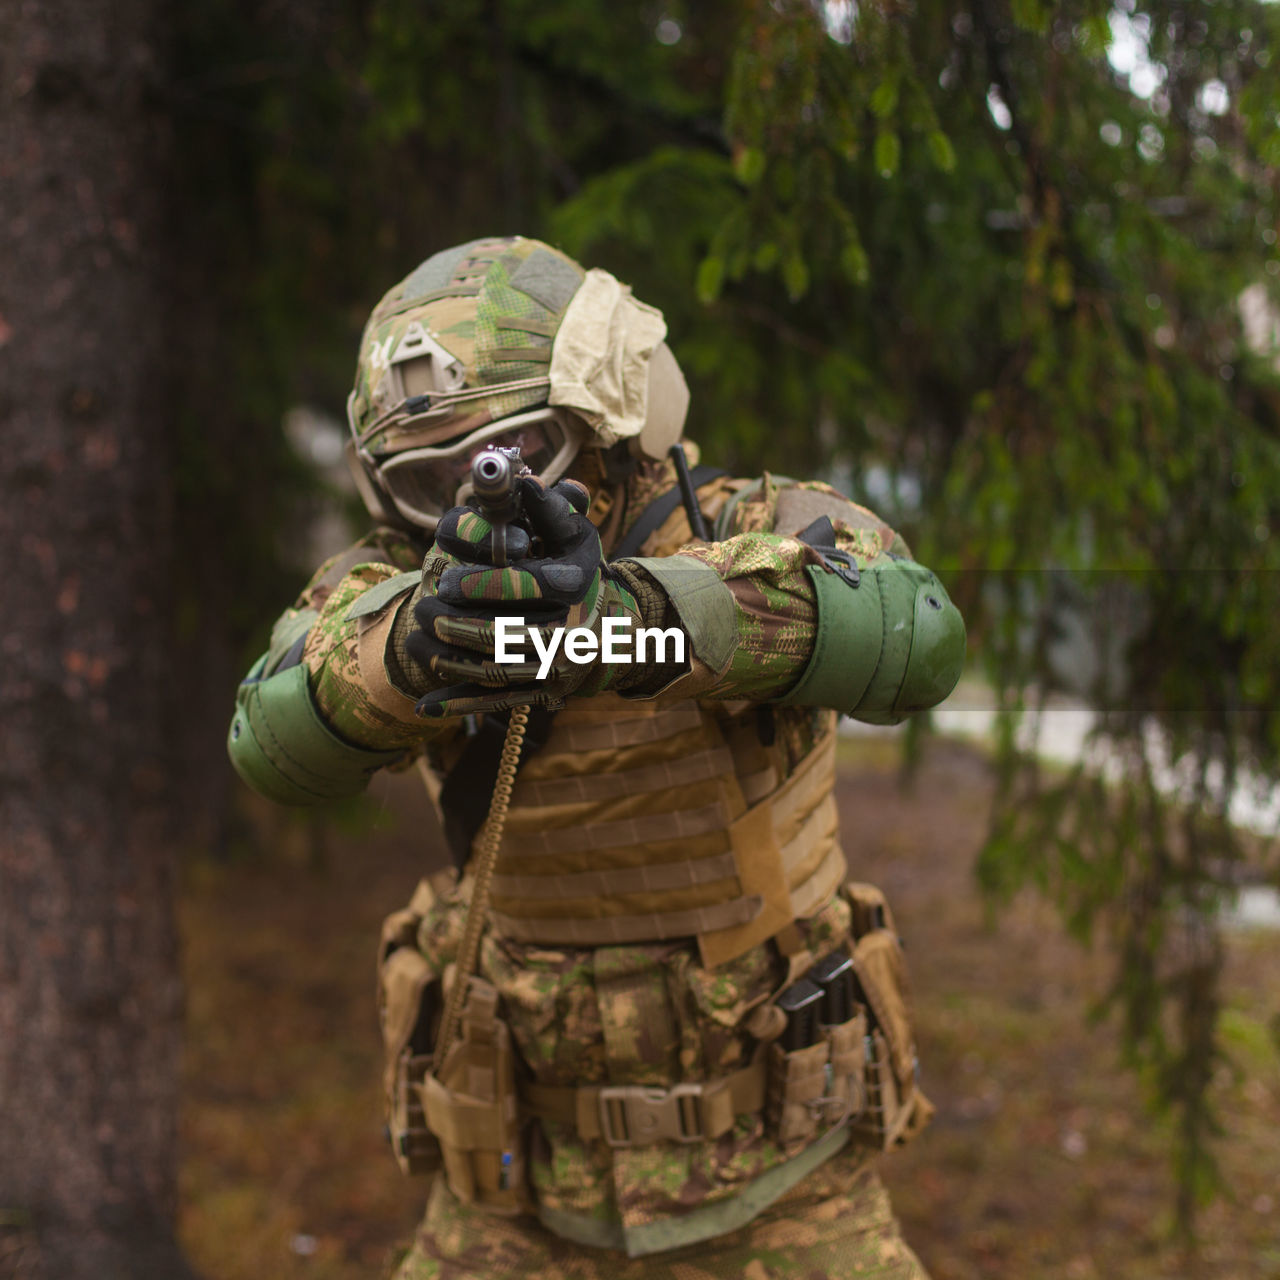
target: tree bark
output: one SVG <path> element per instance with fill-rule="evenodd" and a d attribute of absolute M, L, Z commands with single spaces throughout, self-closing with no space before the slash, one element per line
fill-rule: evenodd
<path fill-rule="evenodd" d="M 0 601 L 0 1275 L 115 1278 L 189 1275 L 175 1244 L 177 1074 L 181 1011 L 173 903 L 174 873 L 165 723 L 171 508 L 165 384 L 166 132 L 151 104 L 162 43 L 156 0 L 0 0 L 0 556 L 4 564 Z"/>

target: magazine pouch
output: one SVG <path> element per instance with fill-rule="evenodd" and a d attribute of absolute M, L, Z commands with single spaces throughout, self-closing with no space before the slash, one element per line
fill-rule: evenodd
<path fill-rule="evenodd" d="M 824 1040 L 787 1053 L 777 1041 L 769 1046 L 769 1066 L 766 1096 L 766 1122 L 770 1132 L 783 1147 L 802 1147 L 813 1141 L 827 1126 L 828 1044 Z"/>
<path fill-rule="evenodd" d="M 867 1103 L 867 1091 L 865 1082 L 867 1019 L 865 1010 L 859 1009 L 851 1019 L 840 1024 L 823 1027 L 823 1032 L 828 1050 L 828 1066 L 827 1095 L 830 1101 L 830 1111 L 833 1119 L 842 1120 L 862 1115 Z"/>

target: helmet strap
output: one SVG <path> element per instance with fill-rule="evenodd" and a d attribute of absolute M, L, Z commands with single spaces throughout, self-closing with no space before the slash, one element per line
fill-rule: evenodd
<path fill-rule="evenodd" d="M 605 449 L 598 451 L 601 462 L 603 480 L 612 485 L 625 484 L 635 472 L 639 461 L 631 452 L 628 441 L 620 441 Z"/>

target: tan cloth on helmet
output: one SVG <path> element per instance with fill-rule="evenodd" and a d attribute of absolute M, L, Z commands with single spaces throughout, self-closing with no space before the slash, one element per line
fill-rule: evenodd
<path fill-rule="evenodd" d="M 649 409 L 649 363 L 666 335 L 666 324 L 660 311 L 633 298 L 630 289 L 604 270 L 591 269 L 569 304 L 555 339 L 549 373 L 551 384 L 549 404 L 568 408 L 583 418 L 607 445 L 639 435 L 646 423 Z"/>

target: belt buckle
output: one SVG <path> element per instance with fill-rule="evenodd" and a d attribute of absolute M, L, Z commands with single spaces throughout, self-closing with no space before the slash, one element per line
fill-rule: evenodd
<path fill-rule="evenodd" d="M 597 1097 L 601 1135 L 609 1146 L 616 1148 L 635 1146 L 668 1139 L 687 1144 L 701 1141 L 703 1136 L 700 1103 L 703 1088 L 702 1084 L 686 1083 L 666 1088 L 646 1086 L 612 1086 L 601 1088 Z M 692 1131 L 685 1128 L 682 1107 L 683 1099 L 693 1099 L 697 1121 Z"/>

